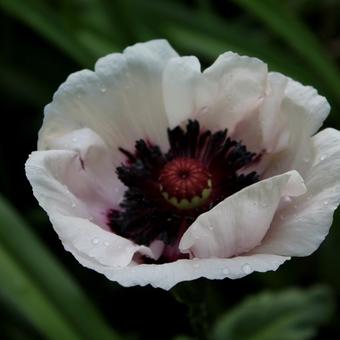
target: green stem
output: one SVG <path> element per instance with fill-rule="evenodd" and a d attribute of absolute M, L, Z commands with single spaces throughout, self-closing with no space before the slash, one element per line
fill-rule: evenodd
<path fill-rule="evenodd" d="M 185 282 L 181 283 L 171 290 L 173 295 L 177 301 L 187 306 L 188 310 L 188 316 L 193 330 L 197 338 L 201 340 L 208 340 L 208 332 L 210 324 L 210 318 L 208 305 L 207 300 L 207 295 L 208 289 L 206 280 L 195 280 L 197 281 Z"/>

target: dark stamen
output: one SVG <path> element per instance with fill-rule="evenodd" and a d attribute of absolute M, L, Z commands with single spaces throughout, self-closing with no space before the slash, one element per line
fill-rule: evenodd
<path fill-rule="evenodd" d="M 227 130 L 214 132 L 208 131 L 201 132 L 198 121 L 189 120 L 185 130 L 178 126 L 173 129 L 168 129 L 168 135 L 170 148 L 166 155 L 162 153 L 159 147 L 142 140 L 136 141 L 134 153 L 123 149 L 119 150 L 128 158 L 126 163 L 117 168 L 118 177 L 127 187 L 123 200 L 119 206 L 108 213 L 108 223 L 114 232 L 139 244 L 149 245 L 154 240 L 161 240 L 166 244 L 166 249 L 160 261 L 164 262 L 173 261 L 183 256 L 179 252 L 177 248 L 180 237 L 199 215 L 208 210 L 230 195 L 259 180 L 259 176 L 254 172 L 247 174 L 242 173 L 247 166 L 258 160 L 255 154 L 248 151 L 242 143 L 231 139 L 227 135 Z"/>

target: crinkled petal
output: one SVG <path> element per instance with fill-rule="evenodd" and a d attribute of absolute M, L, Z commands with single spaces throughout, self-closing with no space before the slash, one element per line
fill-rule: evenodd
<path fill-rule="evenodd" d="M 45 107 L 45 117 L 39 138 L 39 149 L 46 149 L 50 148 L 51 141 L 60 136 L 73 130 L 88 127 L 100 135 L 108 146 L 115 150 L 120 146 L 130 149 L 134 146 L 135 141 L 142 138 L 151 140 L 162 147 L 167 148 L 168 144 L 166 132 L 168 122 L 164 107 L 162 90 L 161 86 L 163 70 L 168 60 L 178 55 L 165 40 L 157 40 L 144 43 L 140 43 L 126 49 L 123 54 L 119 53 L 111 54 L 98 60 L 94 71 L 85 70 L 71 74 L 66 81 L 59 88 L 55 94 L 52 102 Z"/>
<path fill-rule="evenodd" d="M 50 191 L 51 196 L 49 201 L 39 201 L 45 210 L 49 209 L 49 204 L 54 205 L 53 199 L 57 199 L 62 203 L 64 199 L 63 194 L 65 190 L 73 205 L 81 206 L 78 202 L 82 202 L 86 211 L 91 212 L 92 216 L 98 221 L 103 219 L 102 215 L 104 210 L 109 209 L 118 204 L 125 189 L 124 185 L 119 181 L 114 171 L 114 161 L 110 151 L 102 140 L 98 135 L 88 128 L 84 128 L 79 130 L 75 130 L 53 140 L 51 144 L 52 150 L 40 151 L 32 153 L 27 163 L 26 169 L 28 177 L 31 182 L 34 191 L 36 191 L 35 183 L 44 190 L 44 185 L 49 189 L 52 181 L 55 186 L 56 192 Z M 66 205 L 66 211 L 70 208 Z M 78 210 L 74 208 L 73 212 Z M 33 184 L 31 178 L 34 180 Z"/>
<path fill-rule="evenodd" d="M 305 107 L 301 106 L 299 102 L 293 100 L 288 96 L 290 80 L 279 74 L 273 73 L 269 76 L 271 80 L 276 79 L 282 81 L 287 80 L 287 86 L 283 97 L 276 114 L 270 114 L 270 111 L 261 109 L 261 127 L 263 138 L 263 149 L 267 151 L 262 161 L 266 163 L 265 172 L 261 175 L 266 178 L 284 172 L 295 169 L 304 177 L 306 172 L 309 170 L 312 164 L 314 155 L 314 150 L 310 136 L 312 132 L 310 124 L 312 113 Z"/>
<path fill-rule="evenodd" d="M 241 121 L 257 109 L 262 102 L 266 90 L 267 82 L 267 65 L 258 59 L 245 56 L 239 56 L 237 53 L 227 52 L 218 57 L 214 64 L 204 71 L 204 75 L 207 80 L 215 85 L 215 90 L 214 97 L 212 101 L 213 104 L 208 107 L 208 113 L 202 116 L 202 124 L 208 128 L 215 129 L 227 128 L 231 131 L 233 131 L 237 123 Z"/>
<path fill-rule="evenodd" d="M 287 146 L 289 133 L 285 126 L 286 119 L 283 114 L 279 114 L 282 101 L 287 83 L 286 77 L 277 73 L 269 73 L 268 76 L 266 93 L 262 103 L 258 110 L 253 111 L 250 116 L 246 116 L 243 120 L 239 121 L 233 132 L 233 138 L 241 140 L 251 149 L 251 151 L 259 153 L 265 150 L 267 153 L 272 151 L 276 152 L 282 148 Z"/>
<path fill-rule="evenodd" d="M 288 144 L 289 131 L 285 127 L 285 116 L 279 114 L 287 82 L 287 78 L 278 73 L 271 73 L 268 77 L 268 92 L 260 109 L 260 128 L 262 135 L 262 148 L 268 152 L 274 151 L 279 151 Z"/>
<path fill-rule="evenodd" d="M 72 216 L 67 216 L 60 214 L 52 214 L 49 217 L 54 228 L 66 249 L 75 249 L 78 253 L 82 254 L 92 262 L 92 266 L 101 265 L 118 268 L 125 267 L 130 264 L 134 256 L 138 253 L 153 259 L 158 259 L 163 249 L 163 243 L 158 241 L 149 247 L 138 245 L 129 240 L 101 228 L 97 225 L 86 219 Z"/>
<path fill-rule="evenodd" d="M 87 255 L 95 262 L 106 265 L 127 266 L 137 252 L 155 259 L 160 255 L 160 244 L 152 248 L 137 245 L 132 242 L 114 234 L 107 229 L 106 218 L 107 212 L 117 204 L 121 198 L 121 183 L 113 176 L 98 177 L 98 168 L 105 169 L 105 161 L 111 157 L 102 140 L 101 144 L 98 136 L 98 144 L 90 143 L 87 148 L 85 142 L 73 151 L 69 150 L 60 150 L 38 151 L 31 154 L 26 164 L 26 174 L 32 186 L 34 194 L 42 208 L 47 212 L 54 227 L 65 247 L 71 246 L 78 251 Z M 89 133 L 86 129 L 82 135 Z"/>
<path fill-rule="evenodd" d="M 317 249 L 328 233 L 332 222 L 332 218 L 334 211 L 339 204 L 340 200 L 340 178 L 339 174 L 340 164 L 340 132 L 333 129 L 325 129 L 312 138 L 315 150 L 315 155 L 314 162 L 305 177 L 305 183 L 308 191 L 302 196 L 294 198 L 289 204 L 285 204 L 278 210 L 271 227 L 262 244 L 255 250 L 259 253 L 267 252 L 287 256 L 307 256 Z"/>
<path fill-rule="evenodd" d="M 285 99 L 284 99 L 287 103 L 286 105 L 292 104 L 294 106 L 292 108 L 298 107 L 305 112 L 305 124 L 308 130 L 310 136 L 317 132 L 330 112 L 330 106 L 326 98 L 318 94 L 317 90 L 310 86 L 305 86 L 298 82 L 286 76 L 288 83 L 285 92 Z"/>
<path fill-rule="evenodd" d="M 170 60 L 165 69 L 163 79 L 163 90 L 164 100 L 170 126 L 172 128 L 189 118 L 196 118 L 200 111 L 207 106 L 212 98 L 211 92 L 213 84 L 208 82 L 202 74 L 200 64 L 196 57 L 178 57 Z"/>
<path fill-rule="evenodd" d="M 266 85 L 267 68 L 265 64 L 256 58 L 250 58 L 229 52 L 220 56 L 213 65 L 201 73 L 199 61 L 194 57 L 185 57 L 172 59 L 168 64 L 164 72 L 163 85 L 164 98 L 167 112 L 171 126 L 179 125 L 184 120 L 190 118 L 199 119 L 205 128 L 216 129 L 227 128 L 231 131 L 237 123 L 256 109 L 264 96 Z"/>
<path fill-rule="evenodd" d="M 305 193 L 305 187 L 301 177 L 295 170 L 287 173 L 253 184 L 227 198 L 209 211 L 200 215 L 184 234 L 180 242 L 179 247 L 181 251 L 190 253 L 193 257 L 208 258 L 214 257 L 225 258 L 246 253 L 259 245 L 269 228 L 278 205 L 282 196 L 297 196 Z"/>
<path fill-rule="evenodd" d="M 81 254 L 73 251 L 69 249 L 83 266 L 93 269 L 103 274 L 109 279 L 117 282 L 123 286 L 128 287 L 139 285 L 144 286 L 149 284 L 154 287 L 169 290 L 178 283 L 185 281 L 191 281 L 202 277 L 210 279 L 225 279 L 223 278 L 236 279 L 241 278 L 254 272 L 259 272 L 274 271 L 286 261 L 290 259 L 289 257 L 267 254 L 260 254 L 240 256 L 228 259 L 220 259 L 216 258 L 208 259 L 178 260 L 174 262 L 163 264 L 139 264 L 135 263 L 123 268 L 113 268 L 100 265 L 93 265 L 93 262 Z"/>

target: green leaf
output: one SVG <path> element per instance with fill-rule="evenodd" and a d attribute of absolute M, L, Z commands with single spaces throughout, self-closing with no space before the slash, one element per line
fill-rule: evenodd
<path fill-rule="evenodd" d="M 63 317 L 63 316 L 50 302 L 33 281 L 29 278 L 25 272 L 7 252 L 4 248 L 0 246 L 0 284 L 2 293 L 8 296 L 16 306 L 36 327 L 48 339 L 67 339 L 72 340 L 77 339 L 81 339 Z"/>
<path fill-rule="evenodd" d="M 330 56 L 315 36 L 300 19 L 287 9 L 283 2 L 278 1 L 266 0 L 257 1 L 251 0 L 233 0 L 238 4 L 262 20 L 269 28 L 283 39 L 287 44 L 304 58 L 304 59 L 327 84 L 330 90 L 333 94 L 338 103 L 340 103 L 339 91 L 340 85 L 340 74 L 339 70 Z"/>
<path fill-rule="evenodd" d="M 278 293 L 263 293 L 249 298 L 221 317 L 216 324 L 213 333 L 213 340 L 279 340 L 298 340 L 311 339 L 316 333 L 317 327 L 323 324 L 330 319 L 333 311 L 332 297 L 330 291 L 325 287 L 318 287 L 307 290 L 300 290 L 294 289 L 288 290 Z"/>
<path fill-rule="evenodd" d="M 2 250 L 7 271 L 12 270 L 13 276 L 24 277 L 24 280 L 33 292 L 39 302 L 43 296 L 50 301 L 44 303 L 52 306 L 61 313 L 66 320 L 81 334 L 83 338 L 96 340 L 99 339 L 108 339 L 113 340 L 119 338 L 109 327 L 82 290 L 41 242 L 36 237 L 32 232 L 30 228 L 25 222 L 0 195 L 0 243 Z M 15 300 L 20 297 L 19 293 L 12 292 Z M 1 265 L 0 267 L 0 277 L 5 276 Z"/>

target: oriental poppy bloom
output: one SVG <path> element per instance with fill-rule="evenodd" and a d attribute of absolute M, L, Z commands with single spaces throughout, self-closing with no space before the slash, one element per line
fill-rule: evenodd
<path fill-rule="evenodd" d="M 267 65 L 260 60 L 228 52 L 219 56 L 213 65 L 202 72 L 196 57 L 179 57 L 166 41 L 151 41 L 128 47 L 122 54 L 115 53 L 99 59 L 93 71 L 85 70 L 71 74 L 56 92 L 51 103 L 46 106 L 43 125 L 39 133 L 38 150 L 31 154 L 26 165 L 26 172 L 35 196 L 48 215 L 65 248 L 83 265 L 101 273 L 125 286 L 146 285 L 168 289 L 179 282 L 204 277 L 212 279 L 239 278 L 256 271 L 263 272 L 276 269 L 292 256 L 306 256 L 315 251 L 328 233 L 340 196 L 340 132 L 331 128 L 317 133 L 330 109 L 328 102 L 311 87 L 305 86 L 281 74 L 268 72 Z"/>

